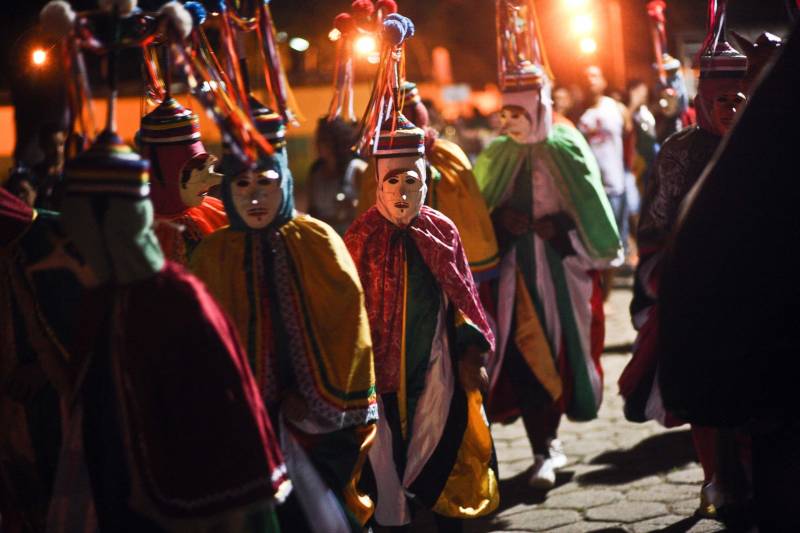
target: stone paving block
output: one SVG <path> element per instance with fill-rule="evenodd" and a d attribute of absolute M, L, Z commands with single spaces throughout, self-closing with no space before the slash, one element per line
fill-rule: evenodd
<path fill-rule="evenodd" d="M 694 466 L 668 474 L 666 478 L 668 482 L 679 484 L 690 484 L 695 485 L 699 488 L 704 479 L 703 471 L 701 467 L 697 466 Z"/>
<path fill-rule="evenodd" d="M 612 522 L 580 522 L 560 527 L 550 531 L 549 533 L 580 533 L 620 531 L 621 532 L 625 531 L 618 523 Z"/>
<path fill-rule="evenodd" d="M 690 516 L 694 514 L 699 505 L 700 500 L 699 495 L 699 487 L 692 497 L 668 504 L 669 507 L 674 514 L 679 515 Z"/>
<path fill-rule="evenodd" d="M 686 531 L 686 533 L 710 533 L 727 531 L 726 527 L 721 523 L 713 520 L 707 519 L 702 519 L 693 526 Z"/>
<path fill-rule="evenodd" d="M 621 499 L 623 495 L 619 492 L 609 490 L 595 489 L 586 489 L 578 491 L 551 496 L 549 494 L 544 506 L 548 508 L 565 508 L 569 509 L 582 510 L 612 503 Z"/>
<path fill-rule="evenodd" d="M 508 516 L 501 514 L 499 518 L 504 521 L 504 527 L 511 530 L 516 529 L 520 529 L 530 531 L 549 531 L 557 527 L 573 524 L 581 521 L 581 515 L 575 511 L 569 510 L 561 510 L 539 509 L 534 508 Z"/>
<path fill-rule="evenodd" d="M 634 523 L 667 514 L 667 509 L 664 504 L 652 502 L 625 502 L 623 501 L 590 509 L 586 511 L 586 516 L 589 520 L 610 521 L 616 521 L 626 523 Z"/>
<path fill-rule="evenodd" d="M 625 496 L 627 500 L 632 501 L 660 502 L 671 503 L 686 499 L 694 493 L 693 487 L 689 485 L 677 485 L 658 483 L 643 489 L 638 489 L 627 492 Z"/>
<path fill-rule="evenodd" d="M 670 527 L 674 528 L 675 531 L 685 531 L 682 526 L 686 524 L 687 526 L 692 524 L 695 519 L 682 516 L 672 515 L 665 515 L 631 524 L 631 530 L 635 533 L 648 533 Z"/>
<path fill-rule="evenodd" d="M 502 462 L 498 464 L 499 476 L 501 480 L 513 478 L 529 469 L 532 465 L 532 458 L 530 461 L 529 459 L 511 462 Z"/>
<path fill-rule="evenodd" d="M 526 439 L 525 446 L 517 445 L 502 449 L 497 449 L 497 458 L 500 463 L 509 462 L 513 462 L 524 459 L 529 461 L 531 464 L 533 461 L 533 454 Z"/>
<path fill-rule="evenodd" d="M 607 449 L 608 443 L 607 439 L 600 439 L 596 440 L 562 440 L 564 447 L 565 454 L 572 455 L 585 456 L 591 454 L 595 454 L 609 450 Z"/>

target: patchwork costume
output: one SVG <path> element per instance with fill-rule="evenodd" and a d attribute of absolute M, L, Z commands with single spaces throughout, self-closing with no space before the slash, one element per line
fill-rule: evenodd
<path fill-rule="evenodd" d="M 481 305 L 458 230 L 449 218 L 424 204 L 427 190 L 424 133 L 398 112 L 391 87 L 397 87 L 393 61 L 400 55 L 403 36 L 396 40 L 387 39 L 389 64 L 381 71 L 386 77 L 378 80 L 373 98 L 377 107 L 367 111 L 364 125 L 377 118 L 379 127 L 374 138 L 368 138 L 377 184 L 377 203 L 355 220 L 344 237 L 362 280 L 375 352 L 376 381 L 380 412 L 377 437 L 369 455 L 377 497 L 376 522 L 383 526 L 405 526 L 411 522 L 410 498 L 434 512 L 438 520 L 472 518 L 490 513 L 499 504 L 498 481 L 493 455 L 493 444 L 478 388 L 466 389 L 458 378 L 468 350 L 491 351 L 495 341 Z M 383 25 L 400 27 L 404 36 L 413 35 L 413 27 L 407 18 L 392 14 Z"/>
<path fill-rule="evenodd" d="M 202 284 L 179 265 L 164 259 L 152 229 L 153 213 L 148 194 L 148 164 L 123 143 L 113 131 L 105 130 L 88 150 L 67 164 L 62 220 L 65 231 L 94 272 L 98 286 L 84 290 L 79 330 L 69 351 L 81 364 L 70 431 L 86 464 L 100 530 L 166 531 L 203 520 L 210 527 L 251 531 L 263 530 L 273 522 L 272 501 L 283 499 L 291 488 L 276 439 L 232 323 Z M 61 493 L 82 491 L 65 473 Z"/>
<path fill-rule="evenodd" d="M 281 414 L 281 401 L 289 394 L 300 395 L 309 411 L 303 421 L 281 420 L 283 449 L 289 456 L 288 443 L 299 443 L 325 484 L 347 508 L 354 530 L 363 525 L 372 513 L 372 502 L 355 490 L 361 467 L 374 436 L 377 411 L 371 343 L 363 293 L 358 276 L 341 238 L 330 226 L 309 216 L 295 213 L 292 192 L 293 182 L 285 151 L 284 123 L 281 116 L 251 98 L 250 105 L 255 125 L 276 150 L 273 156 L 261 156 L 253 169 L 228 152 L 222 157 L 223 199 L 231 224 L 207 237 L 197 248 L 190 265 L 233 320 L 243 342 L 262 398 L 274 420 L 287 418 Z M 238 213 L 231 194 L 238 175 L 246 171 L 279 175 L 281 198 L 275 218 L 263 229 L 252 229 Z M 314 497 L 295 484 L 301 500 Z M 321 519 L 304 507 L 310 524 Z"/>
<path fill-rule="evenodd" d="M 640 260 L 635 273 L 634 296 L 630 308 L 633 324 L 638 332 L 632 358 L 619 378 L 619 390 L 625 401 L 625 417 L 632 421 L 656 420 L 667 427 L 682 424 L 684 420 L 665 409 L 658 378 L 659 368 L 665 362 L 658 348 L 661 325 L 658 301 L 662 268 L 669 257 L 668 246 L 683 204 L 719 146 L 724 133 L 712 118 L 714 102 L 720 95 L 741 92 L 747 68 L 747 59 L 724 40 L 724 26 L 720 16 L 715 26 L 712 18 L 700 62 L 700 78 L 696 100 L 699 124 L 673 134 L 664 144 L 656 160 L 654 171 L 644 204 L 637 237 Z M 718 434 L 713 428 L 693 425 L 692 432 L 697 453 L 704 470 L 705 480 L 699 512 L 706 516 L 716 516 L 716 508 L 706 487 L 718 476 Z M 688 392 L 676 389 L 668 392 L 681 395 Z"/>
<path fill-rule="evenodd" d="M 498 347 L 489 363 L 490 390 L 488 404 L 490 420 L 508 422 L 521 414 L 537 459 L 531 483 L 551 487 L 555 477 L 547 463 L 562 413 L 577 421 L 595 419 L 603 396 L 602 370 L 599 359 L 603 347 L 604 323 L 599 271 L 621 257 L 621 243 L 594 156 L 580 133 L 570 125 L 552 122 L 550 85 L 532 3 L 498 0 L 498 28 L 501 63 L 500 74 L 504 111 L 528 126 L 527 131 L 498 137 L 479 156 L 475 165 L 475 176 L 491 214 L 501 251 L 500 277 L 489 286 L 481 287 L 483 300 L 496 319 Z M 547 239 L 533 229 L 543 223 L 553 228 Z M 505 221 L 513 216 L 523 227 L 512 230 Z M 523 56 L 512 52 L 525 43 L 533 43 Z M 538 480 L 540 466 L 548 472 Z M 524 33 L 515 37 L 518 28 Z"/>

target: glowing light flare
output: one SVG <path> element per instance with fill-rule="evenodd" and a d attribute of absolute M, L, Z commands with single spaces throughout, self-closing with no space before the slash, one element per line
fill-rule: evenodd
<path fill-rule="evenodd" d="M 33 64 L 37 66 L 41 66 L 45 64 L 47 60 L 47 53 L 44 49 L 37 48 L 32 52 L 31 59 Z"/>
<path fill-rule="evenodd" d="M 595 40 L 591 37 L 587 37 L 580 40 L 580 51 L 584 54 L 589 55 L 594 54 L 597 50 L 597 44 Z"/>
<path fill-rule="evenodd" d="M 590 15 L 584 14 L 580 15 L 576 15 L 572 20 L 572 28 L 573 32 L 579 35 L 584 35 L 589 33 L 593 30 L 594 24 L 593 18 Z"/>
<path fill-rule="evenodd" d="M 575 8 L 580 8 L 585 6 L 588 2 L 588 0 L 565 0 L 565 4 L 570 8 L 574 9 Z"/>
<path fill-rule="evenodd" d="M 367 59 L 368 63 L 373 64 L 378 64 L 380 61 L 380 54 L 377 52 L 373 52 L 367 56 Z"/>
<path fill-rule="evenodd" d="M 363 56 L 369 56 L 375 52 L 377 48 L 377 44 L 375 38 L 370 35 L 364 35 L 356 39 L 354 43 L 354 48 L 355 52 Z"/>
<path fill-rule="evenodd" d="M 337 28 L 333 28 L 328 34 L 328 36 L 329 40 L 333 42 L 338 41 L 341 37 L 342 36 L 341 32 Z"/>
<path fill-rule="evenodd" d="M 295 37 L 289 40 L 289 47 L 293 50 L 299 52 L 305 52 L 310 47 L 310 43 L 306 39 L 299 37 Z"/>

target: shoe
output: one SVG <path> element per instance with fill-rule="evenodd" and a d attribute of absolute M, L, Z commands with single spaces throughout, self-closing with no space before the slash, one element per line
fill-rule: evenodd
<path fill-rule="evenodd" d="M 534 456 L 533 473 L 529 479 L 528 484 L 530 487 L 538 489 L 549 489 L 555 487 L 555 471 L 552 459 L 538 454 Z"/>
<path fill-rule="evenodd" d="M 556 470 L 563 468 L 567 465 L 568 460 L 563 450 L 563 446 L 560 440 L 553 438 L 549 444 L 549 452 L 550 458 L 553 464 L 553 468 Z"/>
<path fill-rule="evenodd" d="M 704 518 L 713 519 L 717 519 L 718 515 L 717 506 L 714 501 L 718 499 L 718 495 L 715 487 L 712 482 L 707 482 L 701 487 L 700 500 L 700 504 L 698 508 L 695 512 L 696 515 Z"/>

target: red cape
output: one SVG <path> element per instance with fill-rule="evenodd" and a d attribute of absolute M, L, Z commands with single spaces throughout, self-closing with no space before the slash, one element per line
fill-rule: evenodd
<path fill-rule="evenodd" d="M 406 233 L 411 236 L 423 259 L 447 297 L 481 332 L 490 346 L 490 350 L 494 350 L 494 336 L 489 326 L 475 286 L 458 231 L 453 223 L 441 213 L 424 205 L 420 213 L 407 228 L 401 229 L 384 218 L 374 206 L 353 222 L 345 236 L 345 242 L 356 265 L 364 290 L 374 349 L 377 389 L 379 393 L 395 392 L 399 389 L 403 310 L 403 263 L 405 256 L 402 235 Z"/>
<path fill-rule="evenodd" d="M 121 429 L 131 462 L 129 466 L 133 484 L 132 505 L 153 517 L 186 518 L 215 514 L 271 499 L 287 481 L 282 455 L 233 325 L 200 281 L 177 264 L 168 261 L 163 270 L 149 279 L 113 289 L 115 301 L 111 324 L 111 354 L 116 386 L 120 399 Z"/>

